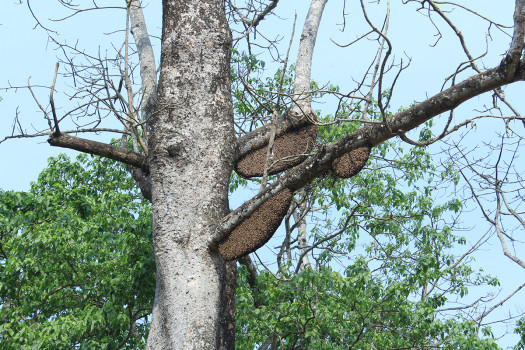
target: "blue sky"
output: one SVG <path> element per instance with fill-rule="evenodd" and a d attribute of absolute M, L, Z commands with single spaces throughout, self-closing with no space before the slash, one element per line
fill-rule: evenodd
<path fill-rule="evenodd" d="M 459 42 L 448 30 L 443 31 L 444 37 L 434 49 L 430 46 L 435 40 L 435 31 L 424 16 L 410 16 L 411 22 L 399 24 L 395 15 L 398 9 L 402 17 L 401 6 L 393 6 L 390 33 L 393 39 L 395 59 L 412 59 L 411 67 L 403 73 L 394 93 L 393 108 L 404 106 L 438 92 L 443 82 L 443 77 L 451 74 L 458 63 L 465 60 L 459 49 Z M 40 28 L 34 28 L 36 23 L 25 6 L 12 3 L 4 4 L 0 16 L 0 39 L 9 54 L 3 54 L 0 69 L 0 87 L 15 86 L 26 86 L 30 77 L 32 84 L 50 85 L 59 52 L 48 42 L 46 33 Z M 338 48 L 331 40 L 344 45 L 357 36 L 364 22 L 356 5 L 346 4 L 346 31 L 341 32 L 342 14 L 342 1 L 329 1 L 324 15 L 313 65 L 313 79 L 321 83 L 329 82 L 341 86 L 342 91 L 353 86 L 352 78 L 359 79 L 369 63 L 369 50 L 373 45 L 365 40 L 348 48 Z M 115 32 L 124 26 L 123 10 L 106 10 L 80 14 L 68 21 L 49 23 L 48 18 L 58 18 L 66 14 L 57 10 L 61 7 L 37 2 L 32 8 L 42 21 L 58 31 L 57 38 L 72 44 L 78 41 L 78 46 L 96 53 L 100 44 L 103 50 L 110 52 L 111 47 L 103 44 L 111 40 L 117 41 L 123 37 L 123 32 Z M 45 165 L 48 157 L 66 151 L 48 146 L 44 138 L 13 140 L 0 144 L 0 154 L 13 171 L 0 173 L 0 185 L 6 189 L 25 189 Z M 37 106 L 26 89 L 20 89 L 16 92 L 0 90 L 3 99 L 0 103 L 0 127 L 2 137 L 11 132 L 14 118 L 18 111 L 24 129 L 28 132 L 45 125 Z M 280 5 L 278 9 L 282 20 L 264 21 L 260 24 L 260 30 L 266 32 L 271 37 L 284 34 L 283 46 L 288 42 L 295 9 Z M 476 57 L 484 51 L 486 25 L 480 21 L 463 22 L 461 28 Z M 477 7 L 481 8 L 483 13 L 510 25 L 513 1 L 478 1 Z M 484 61 L 488 67 L 496 66 L 508 45 L 508 41 L 493 29 L 494 37 L 490 44 L 498 47 Z M 160 14 L 158 6 L 152 2 L 146 5 L 146 13 L 150 34 L 160 36 Z M 298 13 L 296 34 L 291 53 L 292 60 L 294 58 L 305 10 Z M 56 94 L 56 103 L 59 109 L 66 110 L 68 101 L 64 95 Z M 45 105 L 48 100 L 48 90 L 34 89 Z M 517 88 L 511 88 L 507 95 L 516 93 Z M 58 80 L 57 88 L 66 82 Z M 316 107 L 331 111 L 321 105 Z M 157 50 L 159 41 L 154 39 Z M 467 5 L 476 2 L 466 1 Z M 465 14 L 458 14 L 459 19 Z M 110 2 L 120 5 L 118 1 Z M 379 15 L 377 23 L 381 24 Z"/>

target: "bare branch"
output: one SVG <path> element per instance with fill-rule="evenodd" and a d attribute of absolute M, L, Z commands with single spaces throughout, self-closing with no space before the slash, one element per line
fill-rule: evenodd
<path fill-rule="evenodd" d="M 255 18 L 250 22 L 249 23 L 252 27 L 256 27 L 273 9 L 275 9 L 279 1 L 280 0 L 271 0 L 271 2 L 262 12 L 258 14 L 256 18 Z"/>
<path fill-rule="evenodd" d="M 520 259 L 509 251 L 506 243 L 505 238 L 500 225 L 499 218 L 501 211 L 501 203 L 499 193 L 497 193 L 497 203 L 496 216 L 494 220 L 494 226 L 502 248 L 504 255 L 517 264 L 521 267 L 525 269 L 525 261 Z M 499 192 L 498 184 L 496 186 L 496 191 Z"/>
<path fill-rule="evenodd" d="M 110 145 L 106 143 L 99 142 L 70 136 L 63 133 L 58 135 L 51 134 L 47 142 L 52 146 L 55 146 L 77 150 L 78 151 L 101 156 L 122 162 L 142 169 L 147 172 L 148 170 L 147 160 L 145 156 L 131 151 Z"/>
<path fill-rule="evenodd" d="M 387 5 L 387 12 L 385 20 L 384 32 L 381 38 L 382 38 L 380 46 L 377 53 L 377 60 L 371 80 L 370 86 L 370 90 L 367 96 L 367 100 L 362 114 L 364 120 L 367 120 L 368 111 L 371 103 L 372 103 L 372 96 L 374 88 L 376 83 L 376 79 L 379 69 L 383 51 L 387 41 L 386 36 L 388 32 L 389 23 L 390 19 L 390 3 L 388 0 Z M 383 91 L 380 86 L 378 90 L 380 96 Z M 384 66 L 385 65 L 381 65 L 382 72 L 383 74 Z M 389 44 L 389 51 L 391 50 L 390 43 Z M 382 79 L 382 74 L 380 74 L 380 79 Z M 372 32 L 376 29 L 374 28 L 371 32 Z M 386 56 L 384 62 L 386 62 Z"/>
<path fill-rule="evenodd" d="M 296 104 L 292 107 L 292 111 L 298 114 L 302 112 L 301 108 L 309 108 L 311 99 L 309 93 L 310 87 L 312 59 L 319 26 L 325 5 L 326 5 L 327 0 L 312 0 L 305 22 L 302 33 L 296 65 L 295 74 L 294 93 L 299 95 L 296 100 Z"/>
<path fill-rule="evenodd" d="M 130 3 L 130 9 L 131 31 L 134 37 L 139 57 L 142 86 L 142 99 L 140 107 L 142 114 L 141 119 L 144 123 L 153 111 L 156 93 L 156 86 L 157 82 L 156 73 L 156 64 L 153 49 L 146 26 L 141 4 L 139 0 L 132 0 Z"/>
<path fill-rule="evenodd" d="M 412 145 L 423 147 L 427 146 L 436 142 L 440 140 L 463 127 L 474 124 L 475 120 L 490 118 L 506 120 L 504 121 L 508 122 L 514 120 L 518 120 L 525 121 L 525 118 L 520 116 L 505 116 L 485 115 L 482 115 L 467 119 L 460 123 L 449 129 L 450 122 L 453 120 L 450 117 L 445 127 L 441 134 L 428 140 L 424 141 L 415 141 L 410 139 L 404 134 L 399 135 L 402 140 Z"/>
<path fill-rule="evenodd" d="M 50 103 L 53 117 L 54 121 L 55 130 L 54 131 L 55 134 L 60 134 L 60 131 L 57 118 L 54 101 L 53 95 L 54 95 L 55 86 L 59 67 L 59 63 L 57 61 L 56 65 L 55 72 L 52 85 L 51 84 L 50 97 Z"/>
<path fill-rule="evenodd" d="M 515 290 L 502 300 L 489 309 L 482 313 L 476 320 L 476 321 L 480 321 L 481 320 L 497 308 L 504 304 L 507 301 L 524 287 L 525 287 L 525 283 L 516 288 Z"/>

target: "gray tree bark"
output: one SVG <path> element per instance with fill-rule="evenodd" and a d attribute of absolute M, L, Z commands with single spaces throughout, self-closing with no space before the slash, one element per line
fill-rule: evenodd
<path fill-rule="evenodd" d="M 219 254 L 208 249 L 208 243 L 218 221 L 228 213 L 228 187 L 234 159 L 235 141 L 230 84 L 230 70 L 231 34 L 225 16 L 223 1 L 171 0 L 163 2 L 163 20 L 161 68 L 155 114 L 149 118 L 149 161 L 152 184 L 153 232 L 157 270 L 157 286 L 147 349 L 234 349 L 233 289 L 232 285 L 235 281 L 235 263 L 226 264 Z"/>

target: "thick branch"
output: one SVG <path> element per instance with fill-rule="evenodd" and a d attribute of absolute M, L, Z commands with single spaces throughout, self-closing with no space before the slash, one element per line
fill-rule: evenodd
<path fill-rule="evenodd" d="M 504 68 L 498 67 L 485 71 L 443 91 L 409 109 L 402 111 L 387 119 L 386 124 L 368 124 L 343 138 L 330 146 L 321 148 L 318 153 L 312 156 L 301 164 L 288 172 L 277 181 L 225 217 L 218 226 L 210 244 L 214 245 L 226 237 L 242 220 L 250 215 L 268 199 L 285 188 L 289 188 L 295 191 L 301 188 L 306 184 L 331 169 L 331 163 L 333 159 L 345 153 L 363 146 L 375 146 L 391 138 L 404 133 L 414 128 L 432 118 L 442 113 L 453 109 L 473 97 L 502 86 L 518 81 L 525 80 L 525 63 L 522 61 L 516 72 L 512 77 L 508 77 Z"/>
<path fill-rule="evenodd" d="M 297 105 L 292 106 L 292 110 L 298 113 L 303 106 L 310 106 L 310 98 L 309 94 L 310 88 L 311 73 L 312 59 L 317 36 L 318 30 L 325 5 L 328 0 L 312 0 L 305 22 L 301 36 L 299 49 L 295 72 L 294 92 L 297 96 Z"/>
<path fill-rule="evenodd" d="M 258 271 L 249 255 L 244 256 L 238 259 L 238 262 L 246 267 L 248 272 L 247 281 L 250 287 L 254 290 L 257 288 L 257 283 Z"/>
<path fill-rule="evenodd" d="M 130 7 L 131 32 L 134 37 L 139 57 L 140 67 L 140 72 L 142 83 L 142 99 L 140 109 L 142 113 L 141 118 L 145 122 L 153 110 L 156 91 L 157 80 L 156 75 L 156 67 L 154 53 L 145 22 L 141 4 L 139 0 L 132 0 Z"/>
<path fill-rule="evenodd" d="M 276 7 L 279 1 L 280 0 L 272 0 L 270 4 L 255 18 L 251 21 L 249 23 L 251 26 L 256 27 L 266 16 L 267 15 Z"/>
<path fill-rule="evenodd" d="M 79 151 L 112 159 L 136 167 L 140 168 L 147 172 L 148 170 L 148 164 L 145 156 L 134 152 L 104 143 L 81 138 L 70 136 L 66 134 L 61 134 L 57 135 L 53 134 L 49 137 L 48 142 L 51 146 L 55 146 L 72 149 Z"/>
<path fill-rule="evenodd" d="M 149 175 L 144 171 L 140 168 L 132 166 L 129 166 L 128 168 L 139 187 L 144 198 L 151 202 L 152 202 L 152 188 L 151 179 Z"/>
<path fill-rule="evenodd" d="M 507 246 L 504 235 L 508 237 L 508 235 L 504 232 L 502 230 L 499 223 L 500 222 L 501 208 L 501 202 L 500 193 L 501 189 L 497 183 L 495 187 L 496 195 L 496 200 L 497 204 L 496 213 L 494 221 L 494 224 L 498 238 L 502 247 L 505 256 L 506 256 L 511 260 L 518 264 L 520 267 L 525 268 L 525 261 L 521 260 L 515 255 L 510 252 Z M 497 176 L 496 179 L 497 181 Z"/>
<path fill-rule="evenodd" d="M 515 5 L 514 21 L 514 25 L 513 36 L 510 48 L 507 56 L 504 62 L 509 65 L 508 74 L 512 74 L 513 70 L 518 66 L 523 53 L 524 46 L 525 32 L 525 0 L 516 0 Z"/>

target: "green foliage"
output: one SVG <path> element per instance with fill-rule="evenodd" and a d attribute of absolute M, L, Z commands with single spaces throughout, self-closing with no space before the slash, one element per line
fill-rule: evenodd
<path fill-rule="evenodd" d="M 520 336 L 520 340 L 516 346 L 515 345 L 514 350 L 524 350 L 525 348 L 525 318 L 521 318 L 523 319 L 518 320 L 514 332 Z"/>
<path fill-rule="evenodd" d="M 393 282 L 388 285 L 369 270 L 364 259 L 359 259 L 347 272 L 347 278 L 327 267 L 317 270 L 307 269 L 286 282 L 280 281 L 268 273 L 261 274 L 258 279 L 257 303 L 261 306 L 254 307 L 253 291 L 244 283 L 240 283 L 237 292 L 237 343 L 239 349 L 254 349 L 264 342 L 268 336 L 274 334 L 278 344 L 277 349 L 398 349 L 426 349 L 429 345 L 442 346 L 447 349 L 498 349 L 492 337 L 480 339 L 478 335 L 480 328 L 474 323 L 463 319 L 445 320 L 437 319 L 435 313 L 437 308 L 443 305 L 444 298 L 425 298 L 419 301 L 412 300 L 412 286 L 403 282 Z M 246 272 L 243 267 L 239 272 L 239 280 L 246 278 Z"/>
<path fill-rule="evenodd" d="M 230 180 L 229 188 L 229 192 L 232 193 L 240 187 L 246 187 L 248 184 L 248 180 L 245 179 L 239 176 L 237 173 L 233 172 L 232 173 Z"/>
<path fill-rule="evenodd" d="M 118 347 L 130 349 L 143 348 L 148 330 L 146 317 L 150 314 L 154 295 L 155 270 L 151 234 L 151 208 L 142 200 L 133 180 L 124 168 L 113 161 L 80 155 L 74 163 L 63 155 L 49 160 L 49 167 L 44 170 L 28 192 L 0 192 L 0 231 L 1 235 L 0 286 L 1 310 L 0 348 L 5 349 L 113 349 Z"/>

